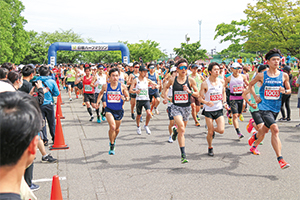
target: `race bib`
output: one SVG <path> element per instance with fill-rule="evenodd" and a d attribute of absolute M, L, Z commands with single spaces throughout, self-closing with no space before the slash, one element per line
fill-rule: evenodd
<path fill-rule="evenodd" d="M 174 103 L 180 104 L 181 103 L 188 103 L 188 93 L 185 91 L 174 91 Z"/>
<path fill-rule="evenodd" d="M 141 92 L 137 95 L 140 96 L 147 96 L 148 94 L 148 89 L 144 90 L 146 89 L 143 89 L 139 91 Z"/>
<path fill-rule="evenodd" d="M 84 88 L 85 86 L 85 91 L 88 92 L 92 92 L 92 87 L 89 85 L 85 85 Z"/>
<path fill-rule="evenodd" d="M 278 100 L 280 97 L 280 93 L 279 88 L 281 87 L 277 86 L 265 86 L 264 97 L 267 100 Z"/>
<path fill-rule="evenodd" d="M 210 101 L 219 101 L 223 99 L 223 97 L 222 93 L 210 93 Z"/>
<path fill-rule="evenodd" d="M 99 89 L 97 90 L 102 90 L 102 85 L 99 84 L 97 88 Z"/>
<path fill-rule="evenodd" d="M 243 85 L 234 85 L 233 88 L 233 93 L 235 94 L 239 94 L 243 92 L 243 87 L 244 89 Z"/>
<path fill-rule="evenodd" d="M 67 74 L 67 78 L 71 78 L 72 76 L 72 74 Z"/>
<path fill-rule="evenodd" d="M 112 103 L 120 103 L 121 101 L 121 93 L 118 91 L 107 91 L 107 102 Z"/>

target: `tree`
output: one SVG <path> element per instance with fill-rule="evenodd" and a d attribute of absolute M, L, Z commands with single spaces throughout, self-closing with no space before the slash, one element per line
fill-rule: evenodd
<path fill-rule="evenodd" d="M 300 38 L 300 6 L 299 8 L 300 0 L 258 0 L 255 5 L 248 4 L 247 9 L 243 12 L 247 15 L 247 20 L 239 20 L 241 22 L 233 21 L 229 24 L 222 23 L 217 26 L 216 31 L 215 40 L 219 37 L 224 37 L 220 42 L 230 41 L 232 44 L 227 49 L 223 50 L 223 53 L 230 52 L 237 52 L 237 51 L 254 53 L 257 51 L 266 52 L 273 48 L 281 49 L 283 53 L 289 52 L 294 56 L 300 57 L 300 50 L 299 46 Z"/>
<path fill-rule="evenodd" d="M 208 52 L 204 49 L 200 49 L 201 45 L 200 46 L 200 41 L 197 42 L 188 44 L 184 43 L 181 43 L 181 48 L 176 48 L 172 49 L 176 52 L 177 55 L 186 59 L 190 64 L 195 63 L 195 61 L 202 59 L 208 58 L 209 57 L 205 54 Z"/>
<path fill-rule="evenodd" d="M 21 13 L 25 8 L 21 1 L 17 0 L 0 0 L 0 11 L 1 9 L 0 16 L 0 63 L 7 62 L 11 62 L 19 64 L 24 58 L 30 46 L 28 42 L 29 38 L 28 33 L 24 30 L 24 26 L 27 22 L 24 17 L 21 16 Z"/>
<path fill-rule="evenodd" d="M 165 58 L 167 57 L 158 47 L 159 45 L 160 44 L 154 41 L 148 40 L 145 41 L 141 40 L 140 39 L 139 43 L 135 43 L 131 44 L 127 42 L 122 42 L 128 46 L 130 53 L 130 60 L 133 61 L 138 61 L 140 56 L 142 58 L 144 62 L 148 62 L 156 60 L 161 58 Z"/>

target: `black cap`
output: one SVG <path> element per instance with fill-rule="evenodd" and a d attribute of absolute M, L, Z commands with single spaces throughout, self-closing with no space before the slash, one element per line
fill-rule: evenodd
<path fill-rule="evenodd" d="M 288 73 L 291 69 L 291 67 L 287 65 L 285 65 L 283 69 L 284 71 L 288 71 Z"/>
<path fill-rule="evenodd" d="M 147 69 L 143 64 L 141 67 L 140 65 L 139 71 L 147 71 Z"/>

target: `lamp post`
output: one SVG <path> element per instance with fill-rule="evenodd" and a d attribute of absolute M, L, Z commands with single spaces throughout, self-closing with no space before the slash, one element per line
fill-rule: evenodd
<path fill-rule="evenodd" d="M 187 42 L 187 45 L 190 40 L 190 37 L 188 33 L 185 35 L 186 44 Z"/>

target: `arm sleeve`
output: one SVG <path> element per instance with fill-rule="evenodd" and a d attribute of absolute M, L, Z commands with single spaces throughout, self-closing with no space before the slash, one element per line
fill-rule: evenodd
<path fill-rule="evenodd" d="M 43 88 L 39 88 L 38 91 L 38 97 L 37 97 L 39 105 L 42 105 L 44 102 L 44 93 Z"/>

